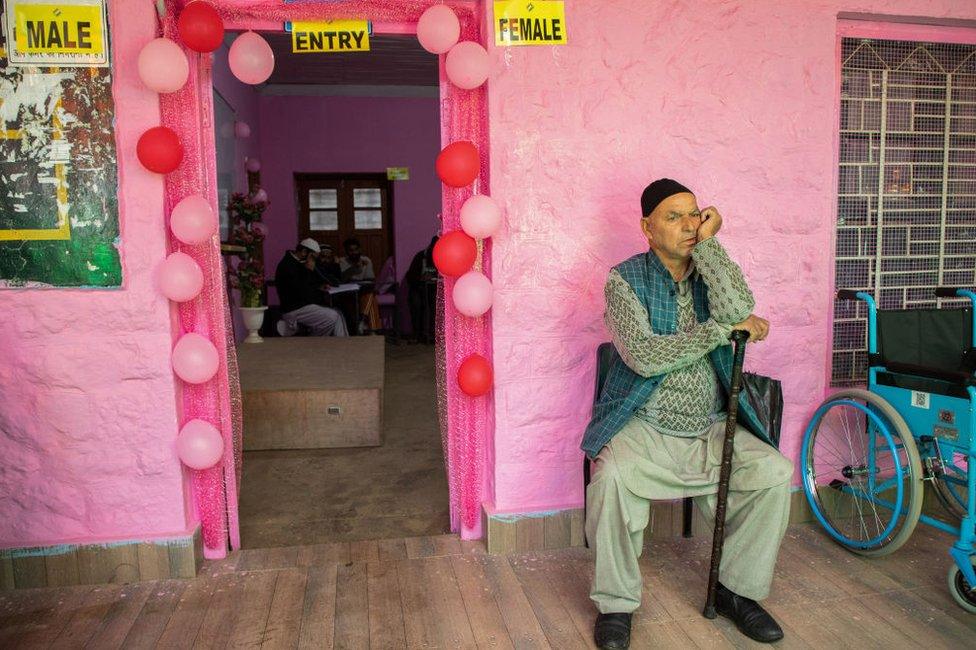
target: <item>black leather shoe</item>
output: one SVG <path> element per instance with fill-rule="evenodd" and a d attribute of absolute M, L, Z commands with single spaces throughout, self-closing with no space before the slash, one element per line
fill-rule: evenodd
<path fill-rule="evenodd" d="M 607 613 L 599 614 L 596 620 L 594 631 L 594 640 L 598 648 L 605 650 L 624 650 L 629 647 L 632 613 Z"/>
<path fill-rule="evenodd" d="M 783 631 L 771 615 L 767 612 L 755 601 L 736 594 L 719 583 L 717 587 L 716 598 L 716 609 L 717 613 L 733 621 L 740 632 L 757 642 L 770 643 L 780 640 L 784 637 Z"/>

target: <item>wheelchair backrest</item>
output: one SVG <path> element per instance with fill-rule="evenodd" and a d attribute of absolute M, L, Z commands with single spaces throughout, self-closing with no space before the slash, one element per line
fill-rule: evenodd
<path fill-rule="evenodd" d="M 903 363 L 950 371 L 963 370 L 963 357 L 972 346 L 972 334 L 973 318 L 971 309 L 922 309 L 877 311 L 878 348 L 883 362 Z"/>

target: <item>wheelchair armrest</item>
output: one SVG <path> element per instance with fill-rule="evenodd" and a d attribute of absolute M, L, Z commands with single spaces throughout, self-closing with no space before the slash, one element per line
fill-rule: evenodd
<path fill-rule="evenodd" d="M 961 371 L 952 371 L 941 369 L 896 362 L 884 362 L 885 368 L 892 372 L 909 375 L 916 375 L 949 382 L 957 385 L 966 386 L 972 385 L 976 386 L 976 378 L 972 374 Z"/>

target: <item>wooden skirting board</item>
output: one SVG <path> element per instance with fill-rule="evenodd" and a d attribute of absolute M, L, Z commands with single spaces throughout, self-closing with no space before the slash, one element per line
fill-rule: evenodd
<path fill-rule="evenodd" d="M 110 583 L 123 583 L 174 578 L 194 578 L 203 560 L 203 551 L 200 528 L 191 535 L 152 542 L 136 541 L 107 544 L 73 545 L 0 549 L 0 590 Z"/>

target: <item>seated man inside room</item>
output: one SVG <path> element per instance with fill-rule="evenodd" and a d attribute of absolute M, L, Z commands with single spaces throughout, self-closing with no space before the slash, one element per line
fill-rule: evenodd
<path fill-rule="evenodd" d="M 342 271 L 334 250 L 332 246 L 328 244 L 320 244 L 321 250 L 317 257 L 316 270 L 323 281 L 330 287 L 337 287 L 341 282 Z"/>
<path fill-rule="evenodd" d="M 439 275 L 433 261 L 433 249 L 439 238 L 435 235 L 425 249 L 416 253 L 405 276 L 408 286 L 408 297 L 411 323 L 415 341 L 422 343 L 434 343 L 434 314 L 437 286 L 436 281 Z"/>
<path fill-rule="evenodd" d="M 358 327 L 361 332 L 380 330 L 381 324 L 378 306 L 371 284 L 375 279 L 375 274 L 372 262 L 370 258 L 362 254 L 360 242 L 355 238 L 349 238 L 342 243 L 346 256 L 339 258 L 342 281 L 346 283 L 357 283 L 361 285 L 360 296 L 360 316 Z"/>
<path fill-rule="evenodd" d="M 343 282 L 352 282 L 371 281 L 375 279 L 375 275 L 372 262 L 369 257 L 362 254 L 360 242 L 355 238 L 349 238 L 342 244 L 346 255 L 338 259 L 341 272 L 341 278 Z"/>
<path fill-rule="evenodd" d="M 593 636 L 599 648 L 628 648 L 632 614 L 641 603 L 642 578 L 638 562 L 649 517 L 649 501 L 692 497 L 706 517 L 713 518 L 720 470 L 732 354 L 728 339 L 733 329 L 748 331 L 753 342 L 766 338 L 770 324 L 753 313 L 754 299 L 742 273 L 716 238 L 723 219 L 713 206 L 700 211 L 694 193 L 671 179 L 661 179 L 647 186 L 641 197 L 641 229 L 650 249 L 613 267 L 605 287 L 605 320 L 617 351 L 581 446 L 592 462 L 592 479 L 587 489 L 586 536 L 595 553 L 595 574 L 590 596 L 599 611 Z M 740 402 L 740 421 L 750 425 L 735 432 L 725 539 L 716 604 L 718 613 L 732 620 L 741 632 L 759 642 L 772 642 L 784 637 L 780 626 L 757 602 L 768 595 L 777 555 L 788 521 L 793 463 L 764 440 L 767 436 L 754 412 Z"/>
<path fill-rule="evenodd" d="M 300 325 L 309 327 L 314 336 L 347 336 L 346 322 L 338 311 L 318 304 L 323 298 L 321 291 L 324 282 L 315 270 L 316 258 L 320 251 L 320 246 L 314 239 L 306 238 L 299 243 L 295 250 L 286 252 L 276 269 L 275 283 L 281 305 L 282 315 L 278 333 L 287 336 L 295 335 Z"/>

